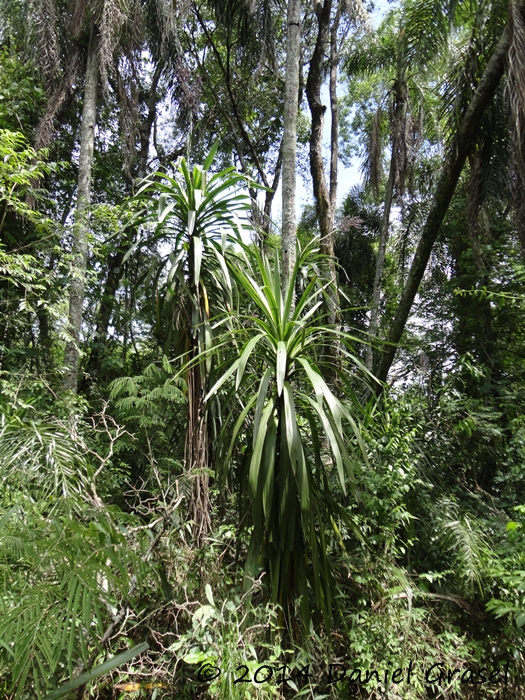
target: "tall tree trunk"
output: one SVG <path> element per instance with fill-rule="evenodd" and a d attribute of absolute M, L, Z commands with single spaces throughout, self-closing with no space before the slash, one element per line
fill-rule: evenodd
<path fill-rule="evenodd" d="M 296 250 L 296 216 L 295 207 L 296 185 L 296 153 L 298 102 L 299 91 L 301 32 L 300 28 L 301 0 L 288 0 L 287 21 L 286 61 L 283 146 L 282 173 L 282 285 L 286 286 L 292 270 L 295 264 Z"/>
<path fill-rule="evenodd" d="M 339 58 L 337 39 L 341 15 L 341 10 L 342 0 L 339 1 L 334 21 L 331 29 L 330 40 L 330 80 L 329 85 L 330 97 L 331 119 L 330 158 L 330 190 L 331 218 L 330 227 L 332 231 L 334 227 L 334 217 L 337 200 L 338 174 L 338 156 L 339 120 L 339 115 L 337 93 L 337 85 Z"/>
<path fill-rule="evenodd" d="M 395 170 L 395 157 L 394 150 L 392 150 L 389 175 L 386 187 L 385 196 L 385 201 L 381 226 L 379 245 L 374 277 L 370 320 L 368 332 L 370 345 L 367 345 L 365 363 L 368 370 L 372 371 L 374 362 L 373 339 L 376 334 L 379 323 L 379 306 L 381 291 L 382 274 L 389 232 L 389 227 L 391 208 L 393 197 Z"/>
<path fill-rule="evenodd" d="M 317 39 L 310 65 L 306 86 L 306 93 L 312 117 L 312 122 L 310 142 L 310 167 L 313 183 L 314 195 L 316 202 L 317 216 L 320 228 L 320 252 L 328 257 L 327 264 L 328 277 L 332 283 L 328 293 L 327 314 L 329 324 L 336 325 L 338 313 L 337 280 L 334 257 L 334 243 L 333 230 L 334 214 L 330 194 L 325 177 L 322 148 L 325 106 L 321 100 L 321 89 L 323 81 L 323 66 L 326 52 L 330 39 L 330 32 L 331 0 L 325 0 L 323 4 L 316 3 L 315 9 L 318 25 Z"/>
<path fill-rule="evenodd" d="M 454 193 L 482 113 L 492 98 L 504 73 L 507 53 L 511 40 L 512 32 L 507 25 L 496 48 L 487 65 L 459 128 L 457 135 L 447 152 L 443 169 L 433 200 L 408 276 L 395 316 L 393 320 L 376 374 L 377 378 L 385 382 L 394 359 L 397 345 L 401 339 L 410 311 L 428 262 L 434 244 Z M 379 384 L 378 393 L 382 390 Z"/>
<path fill-rule="evenodd" d="M 400 149 L 406 149 L 405 136 L 405 126 L 407 103 L 407 90 L 404 76 L 399 76 L 395 86 L 395 107 L 392 128 L 392 143 L 389 175 L 385 193 L 385 201 L 380 233 L 380 238 L 374 278 L 370 322 L 368 331 L 370 344 L 366 348 L 366 367 L 372 372 L 374 363 L 374 355 L 372 343 L 377 331 L 379 323 L 379 305 L 381 294 L 382 275 L 389 233 L 390 217 L 397 171 L 400 153 Z M 400 176 L 404 178 L 404 171 Z"/>
<path fill-rule="evenodd" d="M 96 120 L 96 104 L 98 77 L 98 38 L 93 30 L 89 44 L 86 68 L 80 143 L 77 202 L 73 230 L 73 271 L 69 289 L 69 306 L 68 329 L 70 339 L 66 344 L 64 359 L 66 370 L 64 381 L 64 388 L 76 392 L 78 381 L 79 355 L 79 342 L 84 296 L 88 249 L 88 210 L 90 199 L 94 151 L 94 131 Z"/>

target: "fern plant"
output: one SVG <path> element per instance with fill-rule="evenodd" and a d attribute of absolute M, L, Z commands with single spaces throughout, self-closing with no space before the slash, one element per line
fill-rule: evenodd
<path fill-rule="evenodd" d="M 76 670 L 90 667 L 93 662 L 106 654 L 103 636 L 125 601 L 137 590 L 144 589 L 148 567 L 141 553 L 147 544 L 145 532 L 141 528 L 142 541 L 126 529 L 126 517 L 115 508 L 106 508 L 99 500 L 97 508 L 93 507 L 95 492 L 89 489 L 93 471 L 85 455 L 80 452 L 82 442 L 78 437 L 78 427 L 73 421 L 69 427 L 56 421 L 32 420 L 20 413 L 3 418 L 0 439 L 0 663 L 1 691 L 12 700 L 31 697 L 42 698 L 44 694 L 71 678 Z"/>

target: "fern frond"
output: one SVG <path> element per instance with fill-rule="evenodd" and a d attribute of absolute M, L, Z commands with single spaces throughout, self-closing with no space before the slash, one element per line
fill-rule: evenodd
<path fill-rule="evenodd" d="M 461 513 L 457 504 L 449 499 L 442 499 L 439 503 L 439 511 L 436 516 L 440 532 L 442 546 L 453 558 L 458 577 L 465 584 L 467 589 L 471 590 L 476 586 L 481 593 L 483 590 L 483 583 L 486 579 L 487 563 L 490 551 L 485 537 L 482 532 L 481 527 L 472 515 Z"/>

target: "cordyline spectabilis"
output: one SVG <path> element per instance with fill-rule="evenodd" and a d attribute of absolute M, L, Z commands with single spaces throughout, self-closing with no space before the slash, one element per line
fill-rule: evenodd
<path fill-rule="evenodd" d="M 248 579 L 265 570 L 268 598 L 282 607 L 289 629 L 293 626 L 295 602 L 300 595 L 303 624 L 308 625 L 312 603 L 329 628 L 334 604 L 334 584 L 327 552 L 327 532 L 339 532 L 336 520 L 354 529 L 346 513 L 331 493 L 334 483 L 344 492 L 353 482 L 352 465 L 355 459 L 366 460 L 366 452 L 358 425 L 345 402 L 334 395 L 323 377 L 335 371 L 325 347 L 336 338 L 341 344 L 346 373 L 351 369 L 366 374 L 365 369 L 347 347 L 352 338 L 324 321 L 323 304 L 329 282 L 319 274 L 325 262 L 322 256 L 314 253 L 315 241 L 303 251 L 299 251 L 287 282 L 283 285 L 281 268 L 276 254 L 273 268 L 265 255 L 246 247 L 227 261 L 239 295 L 243 300 L 245 313 L 231 315 L 231 326 L 219 341 L 222 345 L 234 343 L 238 350 L 234 359 L 222 364 L 222 374 L 208 392 L 207 401 L 218 397 L 225 410 L 217 453 L 218 477 L 221 484 L 234 480 L 242 502 L 250 503 L 252 529 L 246 564 Z M 301 278 L 307 280 L 301 293 L 295 298 Z M 236 459 L 241 459 L 240 472 L 233 468 Z"/>
<path fill-rule="evenodd" d="M 146 277 L 146 283 L 155 293 L 157 333 L 159 341 L 164 344 L 166 353 L 173 352 L 178 360 L 186 363 L 185 377 L 188 400 L 188 420 L 185 445 L 185 462 L 187 474 L 192 481 L 192 494 L 190 502 L 190 517 L 194 524 L 194 535 L 199 540 L 211 527 L 208 485 L 208 414 L 203 402 L 212 369 L 212 359 L 209 353 L 215 342 L 215 333 L 210 320 L 225 308 L 231 308 L 232 284 L 225 257 L 227 246 L 240 243 L 243 224 L 237 215 L 250 209 L 249 197 L 238 190 L 248 179 L 231 167 L 215 174 L 209 172 L 218 148 L 216 143 L 202 166 L 189 167 L 185 159 L 181 159 L 174 176 L 159 172 L 144 180 L 134 199 L 145 206 L 141 216 L 142 223 L 154 225 L 154 233 L 139 239 L 126 258 L 143 245 L 162 244 L 165 249 L 152 265 Z"/>

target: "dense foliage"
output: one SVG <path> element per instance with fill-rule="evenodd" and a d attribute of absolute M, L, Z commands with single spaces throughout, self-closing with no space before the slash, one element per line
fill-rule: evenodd
<path fill-rule="evenodd" d="M 0 697 L 8 700 L 320 698 L 502 698 L 525 698 L 525 558 L 525 6 L 523 1 L 402 0 L 383 8 L 375 27 L 361 1 L 325 0 L 301 8 L 300 33 L 290 20 L 298 1 L 177 3 L 43 0 L 20 3 L 0 2 Z M 292 164 L 315 195 L 295 227 L 289 144 L 295 142 Z M 349 187 L 336 166 L 360 159 L 362 182 Z M 282 238 L 273 206 L 283 172 Z M 298 89 L 299 111 L 285 116 L 284 95 Z M 331 121 L 328 154 L 322 122 L 328 95 Z M 299 86 L 290 80 L 293 52 L 298 50 Z"/>

